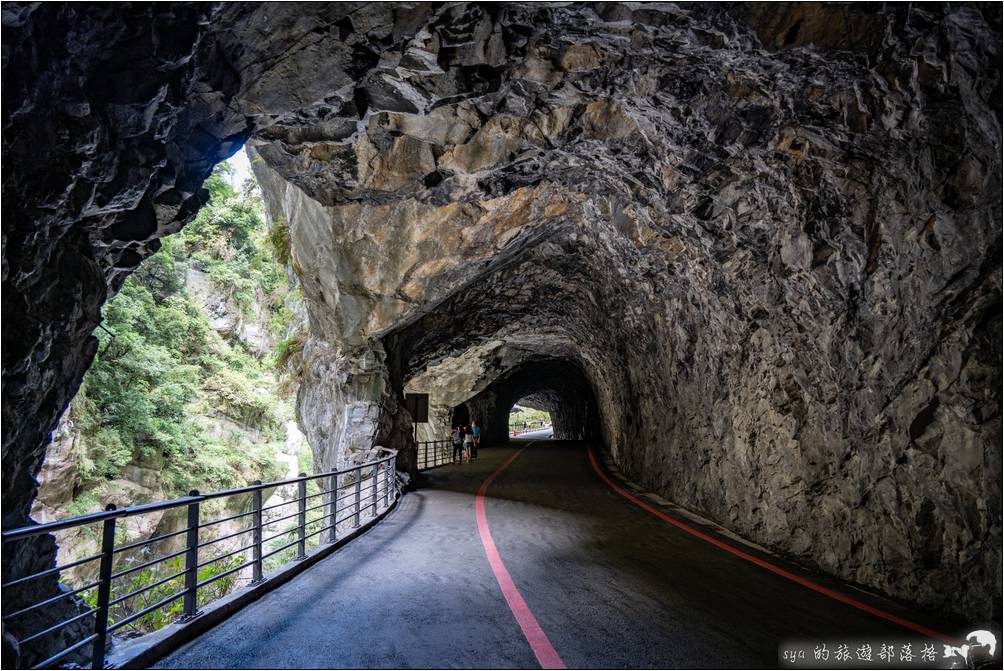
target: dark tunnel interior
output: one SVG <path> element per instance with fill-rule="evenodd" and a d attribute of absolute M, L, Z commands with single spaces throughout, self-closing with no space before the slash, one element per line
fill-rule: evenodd
<path fill-rule="evenodd" d="M 486 442 L 503 443 L 509 441 L 508 418 L 514 403 L 522 400 L 531 406 L 549 412 L 552 418 L 555 440 L 600 440 L 600 421 L 594 395 L 587 379 L 579 367 L 564 360 L 541 360 L 524 363 L 501 377 L 467 402 L 472 417 L 482 423 Z"/>

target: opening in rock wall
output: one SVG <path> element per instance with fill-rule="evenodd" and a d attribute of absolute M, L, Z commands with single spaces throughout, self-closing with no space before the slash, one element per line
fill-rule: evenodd
<path fill-rule="evenodd" d="M 469 425 L 471 419 L 470 412 L 466 404 L 461 403 L 461 404 L 455 407 L 452 413 L 450 424 L 451 427 L 457 427 Z"/>
<path fill-rule="evenodd" d="M 38 492 L 31 509 L 32 518 L 42 523 L 98 512 L 110 504 L 123 507 L 185 496 L 191 489 L 207 492 L 246 486 L 249 482 L 281 480 L 310 470 L 309 452 L 295 423 L 288 386 L 280 383 L 297 326 L 291 307 L 299 300 L 295 278 L 287 272 L 282 224 L 267 222 L 258 189 L 242 152 L 243 170 L 221 162 L 205 184 L 211 198 L 191 223 L 178 233 L 162 238 L 159 251 L 144 260 L 103 307 L 98 352 L 55 432 L 38 476 Z M 139 543 L 162 536 L 169 538 L 117 554 L 119 564 L 138 563 L 155 552 L 172 553 L 184 548 L 184 538 L 174 533 L 186 524 L 184 508 L 131 517 L 132 524 L 120 529 L 120 543 Z M 144 597 L 116 600 L 109 616 L 121 620 L 177 590 L 180 557 L 154 565 L 113 583 L 113 597 L 145 588 Z M 97 579 L 98 564 L 82 560 L 95 553 L 89 526 L 56 532 L 57 564 L 73 566 L 60 574 L 61 585 L 77 590 Z M 210 566 L 209 575 L 236 568 L 250 559 L 239 536 L 220 540 L 212 549 L 228 556 Z M 158 629 L 171 621 L 158 611 L 130 621 L 128 632 L 137 635 Z M 218 597 L 250 581 L 244 571 L 214 587 Z M 206 527 L 207 540 L 239 532 L 242 522 Z M 220 502 L 227 514 L 244 512 L 246 496 Z M 272 494 L 270 506 L 279 505 L 291 495 L 279 488 Z M 97 596 L 92 588 L 81 595 L 90 604 Z"/>
<path fill-rule="evenodd" d="M 553 437 L 550 412 L 531 407 L 528 401 L 522 400 L 513 406 L 509 414 L 509 437 L 532 437 L 536 439 L 549 439 Z"/>

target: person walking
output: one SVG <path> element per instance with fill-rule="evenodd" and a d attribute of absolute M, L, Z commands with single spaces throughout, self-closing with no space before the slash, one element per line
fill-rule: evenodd
<path fill-rule="evenodd" d="M 453 447 L 453 455 L 452 459 L 453 463 L 460 463 L 463 459 L 463 438 L 461 434 L 461 430 L 459 426 L 455 426 L 452 430 L 451 438 Z"/>
<path fill-rule="evenodd" d="M 478 450 L 480 443 L 481 433 L 481 429 L 475 420 L 472 420 L 470 428 L 470 432 L 473 438 L 471 453 L 473 461 L 477 461 Z"/>
<path fill-rule="evenodd" d="M 472 458 L 472 452 L 474 448 L 474 436 L 472 432 L 473 428 L 473 422 L 471 427 L 469 427 L 464 437 L 464 452 L 467 463 L 470 463 Z"/>

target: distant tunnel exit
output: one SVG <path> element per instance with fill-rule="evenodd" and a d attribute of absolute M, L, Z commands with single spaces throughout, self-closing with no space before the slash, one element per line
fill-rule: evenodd
<path fill-rule="evenodd" d="M 523 436 L 532 437 L 536 439 L 549 439 L 553 438 L 552 420 L 550 412 L 525 405 L 518 402 L 510 409 L 508 424 L 510 437 L 517 438 Z"/>

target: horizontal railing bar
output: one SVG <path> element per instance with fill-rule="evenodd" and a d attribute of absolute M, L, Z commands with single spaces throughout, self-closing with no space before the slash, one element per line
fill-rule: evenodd
<path fill-rule="evenodd" d="M 254 528 L 253 527 L 245 529 L 201 543 L 200 543 L 195 547 L 201 548 L 245 534 L 253 532 Z"/>
<path fill-rule="evenodd" d="M 19 610 L 2 617 L 5 620 L 13 619 L 38 608 L 45 606 L 71 596 L 75 595 L 99 585 L 101 581 L 97 581 L 68 592 L 63 593 Z"/>
<path fill-rule="evenodd" d="M 343 469 L 240 488 L 103 511 L 73 518 L 2 532 L 2 540 L 6 543 L 80 526 L 196 504 L 203 501 L 293 484 L 309 482 L 355 472 L 352 483 L 342 483 L 342 488 L 323 489 L 276 505 L 199 524 L 198 529 L 220 524 L 298 502 L 298 510 L 294 513 L 266 523 L 265 527 L 302 516 L 302 522 L 260 541 L 262 544 L 299 531 L 298 537 L 260 556 L 259 560 L 267 559 L 319 535 L 354 517 L 358 518 L 365 508 L 373 508 L 374 514 L 390 508 L 377 502 L 378 496 L 386 500 L 390 492 L 390 484 L 381 468 L 386 464 L 389 468 L 394 462 L 398 453 L 383 449 L 389 456 Z M 137 541 L 9 582 L 1 587 L 11 587 L 100 559 L 110 560 L 112 556 L 137 548 L 144 547 L 191 532 L 191 528 Z M 118 630 L 133 622 L 174 602 L 186 594 L 186 590 L 179 590 L 157 602 L 104 627 L 105 635 Z M 105 608 L 120 604 L 187 575 L 189 568 L 106 602 Z M 58 595 L 9 614 L 6 619 L 19 616 L 102 585 L 100 580 Z M 95 607 L 25 638 L 21 643 L 31 643 L 62 629 L 70 624 L 93 615 L 102 609 Z M 144 562 L 113 574 L 105 580 L 114 580 L 185 554 L 190 548 Z M 44 661 L 40 666 L 44 667 L 101 638 L 101 632 L 89 636 Z M 196 570 L 253 549 L 254 546 L 244 546 L 195 565 Z M 243 563 L 194 585 L 195 590 L 250 567 Z M 372 493 L 372 502 L 359 501 L 341 509 L 348 516 L 338 519 L 339 504 L 347 499 L 360 496 L 363 492 Z M 255 529 L 243 529 L 196 545 L 196 549 L 248 534 Z M 304 501 L 331 495 L 329 499 L 305 508 Z M 308 520 L 306 513 L 326 508 L 318 517 Z M 312 525 L 324 525 L 308 533 L 304 533 Z M 363 488 L 362 483 L 368 478 L 371 482 Z M 450 441 L 432 441 L 446 445 Z M 323 524 L 332 518 L 333 524 Z M 347 492 L 338 497 L 339 490 Z"/>
<path fill-rule="evenodd" d="M 136 596 L 165 583 L 176 579 L 185 575 L 185 571 L 183 570 L 179 572 L 162 579 L 122 596 L 110 601 L 109 606 L 115 605 L 135 596 Z"/>
<path fill-rule="evenodd" d="M 242 564 L 242 565 L 229 569 L 206 580 L 197 583 L 196 587 L 197 589 L 211 584 L 217 580 L 244 569 L 249 569 L 253 566 L 249 564 Z"/>
<path fill-rule="evenodd" d="M 304 527 L 306 529 L 311 525 L 320 522 L 324 521 L 329 515 L 323 514 L 316 518 L 306 520 Z"/>
<path fill-rule="evenodd" d="M 55 573 L 61 570 L 81 565 L 101 558 L 101 553 L 59 566 L 54 567 L 22 578 L 17 579 L 2 585 L 4 589 L 21 584 L 25 582 Z"/>
<path fill-rule="evenodd" d="M 352 491 L 351 491 L 345 495 L 338 498 L 337 501 L 341 501 L 348 498 L 354 498 L 355 496 L 355 491 L 353 488 Z M 362 489 L 359 491 L 363 491 Z"/>
<path fill-rule="evenodd" d="M 262 508 L 261 511 L 262 513 L 296 503 L 298 499 L 294 499 Z"/>
<path fill-rule="evenodd" d="M 297 532 L 297 527 L 295 524 L 294 526 L 268 537 L 262 539 L 261 544 L 263 545 L 282 536 L 288 534 Z"/>
<path fill-rule="evenodd" d="M 25 644 L 43 637 L 57 631 L 65 626 L 95 613 L 99 609 L 95 608 L 91 608 L 91 609 L 66 620 L 64 620 L 46 629 L 20 640 L 20 644 Z"/>
<path fill-rule="evenodd" d="M 254 510 L 237 514 L 229 517 L 200 523 L 199 528 L 203 528 L 245 517 L 254 514 Z M 181 531 L 187 533 L 187 529 Z"/>
<path fill-rule="evenodd" d="M 317 505 L 305 508 L 302 512 L 306 513 L 315 510 L 319 508 L 325 507 L 329 505 L 328 503 L 322 503 Z"/>
<path fill-rule="evenodd" d="M 41 669 L 52 668 L 56 662 L 69 654 L 94 641 L 99 636 L 96 634 L 91 634 L 80 641 L 47 659 L 32 667 L 32 669 Z"/>
<path fill-rule="evenodd" d="M 280 481 L 277 481 L 217 492 L 200 495 L 202 499 L 220 498 L 221 497 L 267 489 L 307 481 L 348 473 L 396 458 L 396 451 L 392 455 L 345 469 L 329 471 L 324 473 L 300 476 Z"/>
<path fill-rule="evenodd" d="M 336 517 L 336 525 L 348 520 L 352 518 L 357 514 L 355 511 L 350 511 L 349 514 L 342 518 L 338 519 Z M 360 513 L 361 515 L 361 510 Z"/>
<path fill-rule="evenodd" d="M 107 627 L 107 632 L 110 633 L 155 610 L 159 609 L 184 595 L 185 591 L 182 590 L 156 603 L 126 617 Z"/>
<path fill-rule="evenodd" d="M 113 580 L 150 566 L 172 559 L 185 553 L 185 549 L 181 550 L 137 565 L 136 565 L 120 571 L 111 575 L 109 579 Z"/>
<path fill-rule="evenodd" d="M 113 555 L 133 548 L 151 544 L 185 533 L 186 533 L 187 529 L 182 529 L 182 530 L 161 535 L 161 536 L 139 541 L 113 549 Z"/>
<path fill-rule="evenodd" d="M 196 568 L 200 568 L 230 557 L 236 554 L 250 550 L 254 548 L 254 544 L 251 544 L 232 551 L 197 564 Z"/>
<path fill-rule="evenodd" d="M 295 540 L 278 548 L 273 550 L 266 554 L 263 554 L 261 558 L 263 560 L 267 558 L 299 543 L 299 539 L 295 539 Z"/>
<path fill-rule="evenodd" d="M 353 472 L 379 464 L 388 463 L 396 457 L 396 451 L 388 456 L 349 468 L 279 481 L 252 485 L 246 487 L 178 498 L 164 501 L 137 505 L 113 510 L 102 511 L 72 518 L 4 531 L 0 535 L 3 542 L 10 542 L 65 529 L 103 521 L 108 519 L 126 517 L 178 507 L 185 506 L 191 503 L 256 491 Z"/>
<path fill-rule="evenodd" d="M 29 526 L 2 532 L 0 536 L 4 542 L 12 541 L 74 527 L 103 521 L 107 519 L 121 517 L 160 510 L 188 503 L 192 497 L 184 497 L 156 503 L 142 504 L 137 506 L 98 512 L 58 521 Z"/>
<path fill-rule="evenodd" d="M 356 511 L 352 511 L 347 515 L 340 519 L 336 517 L 334 524 L 324 526 L 305 535 L 303 539 L 305 541 L 346 521 L 352 518 L 357 514 Z M 309 525 L 326 520 L 330 516 L 326 515 L 322 515 L 314 519 L 306 521 L 305 527 L 309 527 Z M 273 551 L 262 557 L 266 557 L 288 548 L 300 540 L 297 540 Z M 372 502 L 363 504 L 361 501 L 360 508 L 360 512 L 365 509 L 373 506 Z M 377 512 L 386 511 L 390 506 L 378 505 Z M 295 527 L 289 531 L 284 533 L 296 532 Z M 384 494 L 387 491 L 385 487 Z"/>
<path fill-rule="evenodd" d="M 262 522 L 262 528 L 266 528 L 272 525 L 292 518 L 297 516 L 299 513 L 298 511 L 291 514 L 266 522 Z"/>
<path fill-rule="evenodd" d="M 330 529 L 332 525 L 328 525 L 321 528 L 304 536 L 305 541 L 310 538 L 314 536 Z"/>

